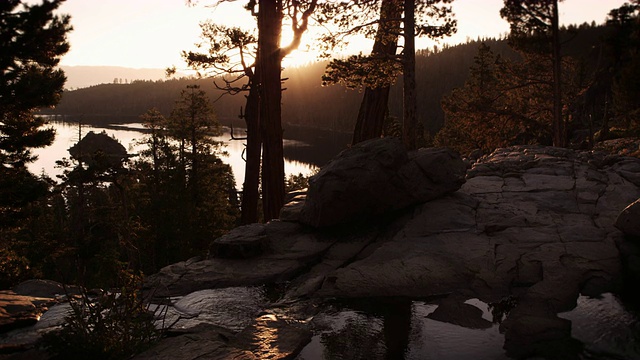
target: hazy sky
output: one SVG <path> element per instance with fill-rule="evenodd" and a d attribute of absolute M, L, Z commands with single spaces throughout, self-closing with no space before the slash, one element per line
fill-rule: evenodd
<path fill-rule="evenodd" d="M 62 61 L 62 65 L 103 65 L 142 68 L 165 68 L 174 64 L 179 68 L 184 67 L 179 52 L 192 48 L 194 43 L 198 41 L 200 32 L 199 23 L 207 19 L 212 19 L 219 23 L 250 28 L 254 26 L 252 19 L 241 6 L 247 1 L 241 0 L 214 8 L 204 6 L 215 0 L 201 0 L 199 5 L 189 7 L 184 0 L 68 0 L 60 7 L 60 12 L 71 14 L 74 31 L 68 35 L 72 48 Z M 502 0 L 455 0 L 454 9 L 458 23 L 458 33 L 446 41 L 453 43 L 463 42 L 468 38 L 497 36 L 508 31 L 508 24 L 499 17 L 499 10 L 502 6 Z M 561 22 L 565 24 L 577 24 L 594 20 L 598 23 L 603 23 L 609 10 L 622 6 L 625 0 L 565 0 L 561 5 L 560 12 Z M 289 63 L 311 61 L 314 55 L 300 50 Z M 355 43 L 354 52 L 370 48 L 370 44 L 360 44 L 361 50 Z M 419 40 L 417 48 L 425 48 L 431 45 L 424 40 Z"/>

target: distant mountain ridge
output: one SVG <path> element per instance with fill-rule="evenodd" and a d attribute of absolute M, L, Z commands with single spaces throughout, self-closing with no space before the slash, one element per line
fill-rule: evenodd
<path fill-rule="evenodd" d="M 151 68 L 131 68 L 115 66 L 61 66 L 67 77 L 65 88 L 71 90 L 102 84 L 107 84 L 116 83 L 129 83 L 135 80 L 153 80 L 153 81 L 165 79 L 165 69 Z"/>

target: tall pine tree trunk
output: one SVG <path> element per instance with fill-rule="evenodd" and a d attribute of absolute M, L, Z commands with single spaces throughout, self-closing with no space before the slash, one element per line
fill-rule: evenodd
<path fill-rule="evenodd" d="M 281 121 L 281 66 L 280 41 L 282 21 L 282 5 L 280 0 L 261 0 L 259 4 L 258 25 L 259 37 L 258 44 L 260 73 L 260 124 L 263 136 L 263 155 L 262 178 L 263 202 L 264 220 L 267 221 L 278 218 L 284 202 L 285 191 L 284 182 L 283 133 Z"/>
<path fill-rule="evenodd" d="M 242 193 L 241 216 L 241 224 L 248 224 L 258 222 L 258 209 L 260 168 L 262 141 L 259 111 L 259 98 L 258 87 L 256 82 L 259 77 L 259 67 L 256 67 L 256 71 L 250 80 L 251 84 L 245 107 L 244 119 L 247 127 L 246 146 L 245 156 L 246 154 L 245 174 Z"/>
<path fill-rule="evenodd" d="M 566 139 L 563 119 L 562 116 L 562 109 L 561 76 L 562 62 L 560 48 L 561 48 L 559 30 L 558 0 L 553 1 L 551 28 L 552 26 L 552 42 L 553 84 L 553 122 L 552 126 L 553 136 L 553 146 L 564 147 L 566 144 Z"/>
<path fill-rule="evenodd" d="M 379 138 L 382 134 L 384 122 L 388 107 L 388 102 L 390 90 L 390 85 L 377 88 L 366 87 L 360 107 L 352 141 L 352 146 L 363 141 L 374 138 Z"/>
<path fill-rule="evenodd" d="M 408 150 L 412 150 L 416 148 L 416 133 L 417 123 L 416 116 L 417 102 L 415 72 L 415 4 L 414 0 L 404 0 L 404 34 L 405 40 L 403 64 L 403 81 L 404 91 L 403 102 L 404 113 L 403 120 L 403 142 Z"/>
<path fill-rule="evenodd" d="M 380 137 L 383 130 L 385 117 L 387 113 L 390 88 L 388 85 L 375 88 L 365 88 L 363 98 L 361 103 L 353 136 L 352 146 L 362 141 Z M 400 31 L 400 18 L 402 10 L 401 0 L 383 0 L 380 11 L 380 23 L 378 27 L 372 51 L 372 56 L 387 57 L 392 57 L 396 55 L 397 41 L 397 35 Z"/>

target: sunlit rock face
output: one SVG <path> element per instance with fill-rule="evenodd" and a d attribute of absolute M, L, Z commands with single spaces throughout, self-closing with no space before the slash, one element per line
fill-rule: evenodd
<path fill-rule="evenodd" d="M 342 152 L 318 173 L 310 179 L 308 192 L 298 220 L 302 223 L 316 227 L 324 227 L 362 220 L 437 198 L 459 189 L 464 181 L 466 166 L 458 154 L 448 149 L 423 149 L 407 153 L 400 140 L 393 138 L 371 140 L 360 143 Z"/>

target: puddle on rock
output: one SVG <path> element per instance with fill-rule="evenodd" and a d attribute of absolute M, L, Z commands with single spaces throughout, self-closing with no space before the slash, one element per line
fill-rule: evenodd
<path fill-rule="evenodd" d="M 437 305 L 421 301 L 412 302 L 388 303 L 373 309 L 331 307 L 317 315 L 312 322 L 315 329 L 315 334 L 311 341 L 298 356 L 297 360 L 338 359 L 403 359 L 407 360 L 430 359 L 508 359 L 501 348 L 504 338 L 499 332 L 497 324 L 487 329 L 468 329 L 460 326 L 433 320 L 426 317 L 436 309 Z M 483 310 L 483 317 L 491 318 L 487 305 L 475 299 L 465 302 Z"/>
<path fill-rule="evenodd" d="M 509 359 L 504 350 L 504 335 L 500 333 L 498 323 L 486 329 L 472 329 L 431 319 L 427 316 L 436 310 L 437 304 L 422 301 L 388 302 L 372 305 L 372 300 L 365 300 L 365 304 L 331 305 L 314 317 L 311 323 L 314 329 L 314 335 L 311 342 L 300 353 L 296 360 L 365 359 L 369 360 L 382 359 L 414 360 L 433 359 L 465 359 L 482 360 Z M 604 294 L 598 298 L 579 296 L 576 309 L 558 315 L 572 321 L 572 337 L 584 343 L 584 349 L 575 355 L 575 359 L 640 359 L 640 318 L 637 312 L 629 310 L 612 294 Z M 487 304 L 477 299 L 470 299 L 464 302 L 483 310 L 482 318 L 492 321 L 492 315 Z"/>
<path fill-rule="evenodd" d="M 580 295 L 577 301 L 577 307 L 571 311 L 558 314 L 559 317 L 571 320 L 572 324 L 572 337 L 584 343 L 586 356 L 590 358 L 635 359 L 640 359 L 640 314 L 625 308 L 624 304 L 613 294 L 606 293 L 594 298 Z"/>

